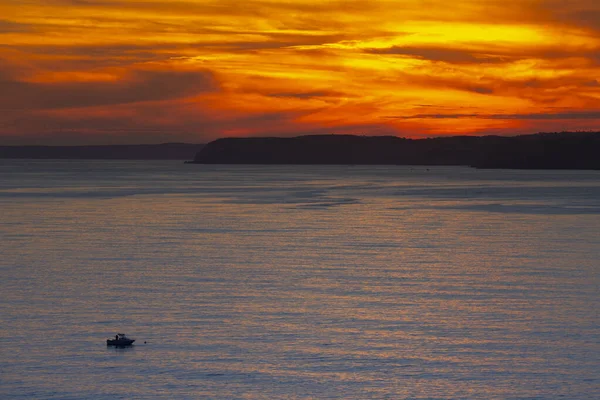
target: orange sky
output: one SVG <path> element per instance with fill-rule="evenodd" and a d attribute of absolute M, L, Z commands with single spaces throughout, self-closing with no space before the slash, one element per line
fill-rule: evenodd
<path fill-rule="evenodd" d="M 0 5 L 0 144 L 87 144 L 185 142 L 203 143 L 222 136 L 289 136 L 318 133 L 345 133 L 415 137 L 464 134 L 514 134 L 544 131 L 600 130 L 600 0 L 364 0 L 336 1 L 314 0 L 1 0 Z"/>

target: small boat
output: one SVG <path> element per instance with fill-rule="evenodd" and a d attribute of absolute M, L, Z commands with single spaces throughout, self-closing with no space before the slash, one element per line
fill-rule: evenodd
<path fill-rule="evenodd" d="M 120 333 L 114 336 L 116 337 L 113 339 L 107 339 L 107 346 L 128 346 L 132 345 L 135 340 L 136 339 L 131 339 L 125 336 L 127 335 Z"/>

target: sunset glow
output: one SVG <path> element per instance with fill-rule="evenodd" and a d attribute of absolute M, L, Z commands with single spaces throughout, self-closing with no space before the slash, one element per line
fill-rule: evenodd
<path fill-rule="evenodd" d="M 203 143 L 222 136 L 290 136 L 319 133 L 342 133 L 420 137 L 463 134 L 513 134 L 569 130 L 597 130 L 600 126 L 600 3 L 596 0 L 457 0 L 453 2 L 437 0 L 320 1 L 314 0 L 187 0 L 169 1 L 147 0 L 8 0 L 0 3 L 0 144 L 90 144 L 184 142 Z"/>

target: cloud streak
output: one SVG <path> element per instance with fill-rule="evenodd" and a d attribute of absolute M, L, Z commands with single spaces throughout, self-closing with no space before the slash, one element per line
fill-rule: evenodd
<path fill-rule="evenodd" d="M 589 111 L 554 112 L 542 113 L 503 114 L 479 114 L 475 113 L 471 114 L 467 113 L 461 114 L 420 114 L 401 116 L 391 116 L 386 118 L 399 119 L 480 119 L 503 120 L 600 120 L 600 110 L 593 110 Z"/>
<path fill-rule="evenodd" d="M 94 82 L 31 82 L 6 79 L 0 80 L 0 92 L 11 93 L 12 97 L 4 96 L 0 97 L 0 110 L 31 109 L 37 110 L 50 109 L 93 107 L 101 105 L 117 105 L 148 101 L 155 101 L 191 97 L 205 92 L 217 90 L 217 85 L 211 73 L 206 72 L 157 71 L 145 70 L 132 70 L 122 77 L 114 81 Z"/>
<path fill-rule="evenodd" d="M 409 46 L 403 47 L 393 46 L 389 48 L 377 49 L 367 49 L 366 53 L 385 55 L 395 55 L 412 57 L 420 59 L 424 59 L 432 61 L 441 61 L 450 63 L 465 64 L 475 64 L 500 63 L 512 61 L 509 57 L 497 56 L 477 53 L 464 50 L 459 50 L 444 48 L 413 47 Z"/>
<path fill-rule="evenodd" d="M 32 28 L 30 25 L 16 22 L 13 22 L 8 20 L 4 20 L 0 19 L 0 34 L 6 33 L 23 32 L 28 32 L 32 30 Z"/>

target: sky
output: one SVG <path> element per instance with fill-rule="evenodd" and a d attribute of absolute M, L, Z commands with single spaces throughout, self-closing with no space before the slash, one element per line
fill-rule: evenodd
<path fill-rule="evenodd" d="M 600 130 L 600 0 L 589 0 L 193 0 L 0 0 L 0 144 L 119 144 L 176 142 L 203 143 L 222 137 L 273 136 L 332 134 L 390 135 L 415 138 L 454 135 L 516 134 L 570 130 Z"/>

